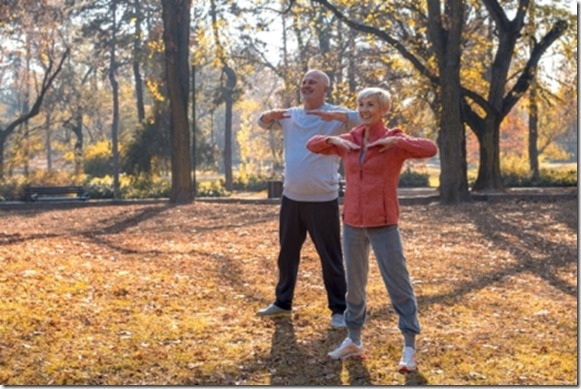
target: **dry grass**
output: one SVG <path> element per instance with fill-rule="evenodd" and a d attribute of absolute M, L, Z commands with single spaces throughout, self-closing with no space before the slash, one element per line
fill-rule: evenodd
<path fill-rule="evenodd" d="M 0 384 L 11 385 L 113 385 L 262 384 L 285 385 L 390 385 L 407 384 L 456 385 L 577 385 L 577 202 L 512 202 L 478 203 L 456 207 L 434 206 L 403 206 L 401 227 L 410 269 L 418 297 L 423 333 L 418 339 L 419 374 L 400 375 L 395 371 L 402 341 L 373 257 L 368 291 L 370 316 L 363 333 L 367 351 L 366 360 L 327 361 L 324 355 L 344 338 L 345 330 L 331 330 L 317 256 L 309 240 L 304 248 L 292 319 L 273 320 L 257 318 L 254 311 L 272 301 L 276 274 L 278 205 L 196 204 L 174 207 L 163 204 L 87 207 L 56 210 L 0 211 Z"/>

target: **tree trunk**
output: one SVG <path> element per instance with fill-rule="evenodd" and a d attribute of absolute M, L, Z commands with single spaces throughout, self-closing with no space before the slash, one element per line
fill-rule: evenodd
<path fill-rule="evenodd" d="M 0 179 L 1 181 L 4 177 L 4 147 L 6 141 L 6 137 L 0 132 Z"/>
<path fill-rule="evenodd" d="M 234 101 L 233 96 L 234 90 L 237 80 L 236 74 L 233 69 L 226 65 L 225 65 L 223 69 L 227 76 L 226 85 L 224 89 L 225 111 L 225 135 L 224 158 L 225 182 L 226 190 L 233 191 L 232 157 L 232 137 L 233 131 L 232 127 L 233 105 Z"/>
<path fill-rule="evenodd" d="M 72 127 L 72 132 L 76 135 L 76 140 L 74 148 L 74 159 L 75 157 L 74 167 L 75 175 L 79 175 L 83 172 L 82 163 L 83 143 L 82 120 L 83 115 L 80 107 L 81 106 L 77 107 L 76 117 Z"/>
<path fill-rule="evenodd" d="M 461 108 L 459 102 L 460 88 L 451 88 L 450 85 L 458 85 L 450 81 L 447 88 L 442 88 L 441 101 L 442 113 L 440 123 L 440 133 L 438 138 L 441 170 L 440 175 L 440 183 L 439 192 L 441 204 L 458 204 L 470 200 L 467 178 L 466 149 L 466 140 L 465 129 L 461 117 Z M 443 83 L 446 83 L 448 79 L 453 79 L 460 74 L 452 69 L 444 70 L 440 77 Z"/>
<path fill-rule="evenodd" d="M 529 95 L 529 127 L 528 148 L 530 169 L 533 180 L 538 179 L 540 174 L 539 170 L 538 151 L 538 112 L 537 89 L 537 84 L 533 83 L 530 88 Z"/>
<path fill-rule="evenodd" d="M 50 112 L 47 112 L 46 117 L 45 124 L 46 136 L 45 143 L 45 147 L 47 166 L 47 171 L 50 172 L 52 171 L 52 158 L 51 125 L 51 121 L 52 117 Z"/>
<path fill-rule="evenodd" d="M 480 160 L 477 178 L 473 188 L 474 191 L 497 191 L 503 189 L 501 177 L 500 164 L 499 133 L 500 124 L 495 123 L 490 117 L 484 123 L 484 131 L 478 131 L 477 135 L 479 142 L 480 156 Z"/>
<path fill-rule="evenodd" d="M 120 186 L 119 181 L 119 162 L 118 139 L 119 115 L 119 87 L 118 82 L 116 79 L 116 69 L 117 65 L 116 60 L 116 46 L 117 32 L 116 9 L 116 1 L 112 1 L 111 4 L 112 25 L 110 49 L 109 80 L 112 88 L 113 108 L 113 115 L 111 127 L 112 143 L 113 173 L 113 198 L 118 199 Z"/>
<path fill-rule="evenodd" d="M 430 0 L 428 4 L 428 27 L 431 40 L 434 44 L 438 62 L 439 78 L 439 99 L 441 111 L 440 122 L 440 133 L 438 138 L 441 170 L 440 177 L 440 204 L 456 204 L 470 200 L 468 189 L 467 175 L 465 130 L 462 115 L 460 69 L 461 39 L 464 20 L 462 0 L 449 1 L 443 16 L 441 12 L 440 1 Z"/>
<path fill-rule="evenodd" d="M 190 153 L 190 137 L 188 120 L 189 78 L 189 36 L 191 0 L 162 0 L 163 14 L 166 74 L 170 108 L 170 136 L 171 154 L 172 186 L 170 194 L 170 202 L 183 204 L 192 202 L 191 158 Z"/>
<path fill-rule="evenodd" d="M 191 129 L 192 135 L 192 145 L 191 149 L 192 157 L 191 155 L 192 161 L 192 198 L 195 199 L 197 192 L 197 186 L 196 165 L 197 167 L 196 154 L 197 141 L 196 134 L 196 65 L 192 63 L 191 70 L 191 86 L 192 90 L 191 94 L 192 98 L 192 105 L 191 109 L 192 121 Z"/>
<path fill-rule="evenodd" d="M 143 84 L 140 67 L 141 55 L 141 37 L 142 33 L 141 26 L 142 19 L 141 4 L 141 0 L 135 0 L 135 22 L 133 63 L 132 64 L 134 77 L 137 109 L 139 123 L 143 123 L 145 119 Z"/>
<path fill-rule="evenodd" d="M 505 116 L 503 113 L 503 106 L 508 72 L 515 44 L 515 40 L 512 35 L 501 40 L 495 60 L 492 67 L 492 75 L 491 79 L 488 99 L 488 103 L 491 108 L 488 110 L 485 118 L 480 120 L 483 124 L 482 128 L 484 132 L 478 138 L 480 142 L 480 160 L 477 178 L 473 187 L 474 191 L 498 191 L 503 189 L 500 166 L 500 125 Z"/>

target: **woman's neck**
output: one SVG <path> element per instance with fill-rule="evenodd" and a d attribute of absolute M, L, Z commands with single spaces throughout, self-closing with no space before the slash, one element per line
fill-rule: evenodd
<path fill-rule="evenodd" d="M 363 140 L 363 144 L 366 145 L 368 144 L 369 140 L 370 126 L 366 125 L 365 125 L 364 129 Z"/>

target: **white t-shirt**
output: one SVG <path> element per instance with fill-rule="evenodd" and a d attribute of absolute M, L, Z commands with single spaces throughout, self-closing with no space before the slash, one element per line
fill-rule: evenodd
<path fill-rule="evenodd" d="M 340 159 L 336 156 L 327 156 L 310 152 L 306 147 L 307 142 L 313 135 L 338 135 L 344 133 L 359 124 L 360 120 L 358 113 L 339 106 L 325 104 L 318 109 L 328 111 L 342 111 L 348 113 L 348 122 L 344 123 L 340 121 L 325 121 L 316 115 L 308 115 L 302 107 L 295 107 L 288 109 L 288 113 L 291 117 L 266 124 L 259 119 L 258 124 L 261 128 L 270 129 L 277 127 L 283 129 L 284 149 L 284 186 L 283 195 L 294 201 L 331 201 L 338 197 L 338 185 L 340 177 L 338 173 Z"/>

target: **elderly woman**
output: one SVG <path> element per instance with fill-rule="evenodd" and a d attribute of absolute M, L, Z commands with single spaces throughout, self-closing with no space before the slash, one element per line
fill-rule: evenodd
<path fill-rule="evenodd" d="M 344 163 L 346 178 L 346 190 L 343 213 L 343 246 L 347 283 L 345 321 L 348 328 L 348 336 L 338 348 L 327 354 L 331 359 L 342 359 L 354 356 L 362 357 L 364 352 L 361 334 L 366 316 L 366 289 L 368 277 L 370 246 L 373 250 L 384 282 L 393 306 L 399 317 L 398 327 L 404 336 L 403 354 L 397 369 L 401 372 L 415 371 L 417 367 L 415 356 L 415 336 L 421 332 L 417 314 L 417 302 L 408 271 L 398 224 L 399 210 L 397 191 L 401 170 L 406 159 L 433 157 L 437 152 L 437 147 L 431 140 L 407 136 L 399 129 L 387 129 L 382 120 L 390 108 L 391 99 L 388 92 L 379 88 L 367 88 L 358 93 L 357 102 L 361 124 L 345 134 L 338 136 L 315 135 L 307 143 L 307 148 L 314 153 L 340 156 Z"/>

